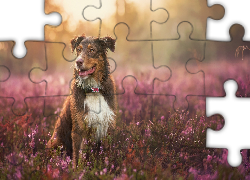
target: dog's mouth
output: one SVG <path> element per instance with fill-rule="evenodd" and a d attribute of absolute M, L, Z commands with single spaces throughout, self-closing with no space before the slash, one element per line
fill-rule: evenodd
<path fill-rule="evenodd" d="M 78 70 L 79 76 L 83 78 L 89 75 L 93 74 L 96 69 L 96 68 L 94 65 L 93 67 L 87 70 L 80 69 Z"/>

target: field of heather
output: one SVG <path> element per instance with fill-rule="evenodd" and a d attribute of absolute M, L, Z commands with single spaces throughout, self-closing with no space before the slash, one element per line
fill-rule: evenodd
<path fill-rule="evenodd" d="M 208 127 L 219 130 L 223 127 L 224 121 L 221 116 L 205 117 L 205 96 L 189 96 L 187 99 L 189 103 L 187 112 L 180 110 L 175 112 L 173 105 L 175 97 L 170 94 L 181 94 L 190 91 L 195 83 L 202 84 L 204 79 L 195 78 L 185 82 L 180 78 L 170 82 L 154 82 L 157 89 L 158 95 L 135 94 L 136 81 L 130 77 L 123 81 L 125 93 L 117 95 L 118 103 L 116 127 L 110 128 L 107 137 L 103 139 L 99 159 L 92 154 L 87 162 L 86 157 L 86 152 L 93 152 L 94 143 L 80 151 L 79 168 L 74 172 L 72 168 L 72 160 L 58 149 L 51 150 L 52 157 L 48 159 L 48 151 L 44 148 L 52 134 L 56 119 L 59 114 L 66 96 L 50 97 L 39 97 L 40 91 L 35 89 L 32 97 L 25 99 L 25 103 L 15 104 L 14 109 L 10 107 L 14 101 L 10 98 L 1 98 L 0 105 L 0 179 L 125 179 L 241 179 L 249 177 L 250 167 L 246 157 L 246 150 L 242 150 L 243 162 L 239 167 L 235 168 L 230 167 L 227 162 L 227 149 L 212 149 L 206 148 L 206 131 Z M 250 88 L 248 79 L 247 66 L 238 70 L 226 63 L 222 65 L 239 81 L 239 88 L 236 96 L 249 96 Z M 212 74 L 206 76 L 207 87 L 212 84 L 214 88 L 209 90 L 209 94 L 223 95 L 221 80 L 226 79 L 227 75 L 223 75 L 215 80 Z M 30 87 L 22 82 L 22 77 L 14 77 L 19 84 L 13 85 L 14 89 L 5 89 L 6 96 L 10 93 L 9 97 L 13 94 L 17 94 L 23 97 L 27 91 L 31 91 Z M 60 74 L 52 76 L 54 82 L 52 94 L 65 93 L 61 90 L 69 89 L 68 84 L 56 80 L 60 79 Z M 153 87 L 151 82 L 143 81 L 136 86 L 142 92 L 147 93 Z M 117 83 L 117 89 L 122 92 L 122 86 Z M 175 73 L 180 74 L 184 71 L 176 69 Z M 121 77 L 116 77 L 116 81 L 121 81 Z M 183 101 L 184 107 L 187 102 Z M 16 114 L 21 116 L 15 116 L 12 111 Z M 207 68 L 211 68 L 208 63 Z"/>

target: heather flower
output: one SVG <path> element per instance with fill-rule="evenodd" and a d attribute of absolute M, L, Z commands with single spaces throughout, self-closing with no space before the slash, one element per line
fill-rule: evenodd
<path fill-rule="evenodd" d="M 193 174 L 194 176 L 194 178 L 195 180 L 198 174 L 198 171 L 192 167 L 189 169 L 189 172 Z"/>
<path fill-rule="evenodd" d="M 207 162 L 210 162 L 212 160 L 212 156 L 208 155 L 207 158 Z"/>
<path fill-rule="evenodd" d="M 85 174 L 85 170 L 83 170 L 83 171 L 79 176 L 79 180 L 81 180 L 84 174 Z M 97 173 L 96 171 L 97 175 L 99 174 Z"/>
<path fill-rule="evenodd" d="M 218 124 L 216 130 L 220 130 L 221 129 L 223 125 L 222 124 Z"/>
<path fill-rule="evenodd" d="M 67 164 L 68 165 L 66 161 L 62 160 L 61 161 L 61 167 L 63 170 L 67 168 Z"/>
<path fill-rule="evenodd" d="M 162 116 L 161 117 L 159 121 L 162 125 L 164 122 L 164 118 L 166 117 Z"/>
<path fill-rule="evenodd" d="M 54 169 L 53 172 L 53 178 L 58 178 L 60 173 L 59 169 Z"/>
<path fill-rule="evenodd" d="M 180 156 L 181 157 L 183 157 L 183 153 L 181 151 Z"/>
<path fill-rule="evenodd" d="M 228 151 L 224 149 L 223 150 L 222 158 L 223 159 L 219 160 L 222 164 L 227 164 L 228 165 L 227 157 L 228 155 Z"/>
<path fill-rule="evenodd" d="M 123 174 L 119 177 L 113 179 L 116 180 L 121 180 L 128 179 L 128 175 L 127 174 Z"/>
<path fill-rule="evenodd" d="M 191 126 L 188 127 L 188 128 L 181 132 L 181 134 L 185 135 L 190 134 L 193 130 Z"/>
<path fill-rule="evenodd" d="M 16 171 L 15 176 L 19 179 L 21 179 L 22 175 L 19 169 L 16 169 Z"/>
<path fill-rule="evenodd" d="M 70 156 L 67 156 L 66 158 L 66 162 L 69 163 L 71 162 Z"/>
<path fill-rule="evenodd" d="M 31 141 L 29 144 L 32 149 L 36 148 L 35 147 L 35 141 L 33 137 Z"/>
<path fill-rule="evenodd" d="M 185 160 L 185 165 L 189 174 L 195 174 L 190 177 L 197 179 L 216 179 L 220 176 L 224 176 L 218 168 L 217 172 L 216 169 L 222 163 L 223 170 L 229 170 L 230 175 L 227 177 L 231 178 L 239 172 L 243 175 L 250 170 L 250 164 L 247 162 L 246 151 L 242 151 L 243 164 L 238 167 L 238 171 L 230 172 L 230 167 L 227 162 L 227 150 L 222 150 L 223 154 L 219 151 L 214 154 L 214 150 L 204 151 L 195 150 L 195 152 L 190 154 L 189 148 L 179 151 L 179 155 L 174 151 L 176 146 L 175 144 L 186 141 L 184 145 L 188 145 L 192 146 L 195 140 L 198 143 L 203 141 L 205 130 L 212 125 L 220 129 L 223 125 L 223 123 L 218 123 L 217 119 L 208 122 L 202 114 L 204 114 L 204 107 L 199 104 L 193 107 L 191 103 L 190 116 L 187 117 L 188 113 L 184 113 L 180 116 L 167 110 L 168 106 L 168 102 L 164 100 L 167 105 L 163 107 L 162 98 L 160 97 L 155 101 L 156 107 L 153 111 L 158 122 L 152 120 L 150 108 L 146 109 L 149 104 L 143 96 L 134 95 L 133 87 L 130 96 L 126 95 L 118 98 L 118 104 L 121 105 L 119 113 L 123 113 L 118 118 L 120 122 L 125 122 L 130 125 L 121 126 L 125 129 L 114 129 L 114 135 L 110 146 L 111 148 L 111 152 L 101 151 L 104 157 L 103 168 L 93 173 L 97 176 L 100 175 L 100 170 L 103 176 L 104 175 L 112 172 L 113 176 L 115 171 L 122 171 L 120 175 L 115 175 L 114 179 L 128 179 L 132 177 L 125 174 L 127 172 L 125 167 L 130 167 L 134 175 L 137 170 L 137 161 L 138 155 L 144 157 L 145 162 L 150 162 L 159 155 L 167 156 L 170 160 L 170 164 L 173 164 L 174 158 L 178 158 L 182 161 Z M 42 114 L 37 114 L 42 112 L 41 108 L 36 108 L 35 113 L 30 109 L 29 111 L 32 116 L 31 121 L 25 120 L 24 116 L 14 119 L 9 123 L 1 122 L 4 118 L 0 116 L 0 125 L 4 129 L 0 143 L 0 147 L 10 147 L 11 143 L 7 140 L 11 138 L 10 133 L 13 135 L 13 139 L 18 147 L 11 149 L 13 148 L 2 149 L 3 157 L 4 162 L 0 162 L 0 166 L 6 174 L 4 177 L 8 179 L 20 179 L 24 177 L 29 177 L 29 173 L 34 177 L 34 170 L 46 173 L 47 178 L 66 178 L 70 178 L 73 172 L 70 172 L 69 164 L 73 162 L 71 160 L 68 156 L 64 159 L 60 156 L 53 156 L 51 160 L 51 167 L 43 163 L 46 157 L 41 156 L 41 162 L 37 162 L 37 159 L 31 155 L 33 151 L 30 147 L 35 147 L 36 140 L 43 142 L 51 136 L 49 130 L 54 123 L 48 118 L 43 118 Z M 122 165 L 119 159 L 115 159 L 117 156 L 126 155 L 125 148 L 129 145 L 127 144 L 133 137 L 138 137 L 140 140 L 133 145 L 140 147 L 135 150 L 134 159 L 130 162 L 125 160 L 126 163 Z M 163 145 L 162 149 L 158 148 L 149 156 L 144 156 L 144 147 L 151 147 L 151 143 L 155 143 L 155 147 L 159 147 L 159 142 Z M 40 124 L 38 127 L 45 130 L 40 133 L 36 128 L 28 129 L 29 124 L 36 123 L 38 120 Z M 205 157 L 204 160 L 196 161 L 194 166 L 191 168 L 193 157 Z M 52 113 L 56 112 L 58 114 L 60 110 L 56 110 L 58 104 L 51 101 L 52 109 L 55 108 Z M 148 121 L 147 124 L 150 126 L 140 127 L 142 121 L 151 119 L 152 122 Z M 243 92 L 241 98 L 245 92 L 246 95 L 250 86 L 243 85 L 246 90 L 238 89 Z M 81 170 L 78 175 L 80 179 L 84 179 L 85 171 Z M 140 172 L 141 176 L 150 173 L 146 167 L 145 170 Z M 128 105 L 119 101 L 119 99 L 129 99 Z M 18 142 L 24 142 L 25 147 L 21 150 L 22 145 L 19 146 Z M 181 176 L 182 170 L 177 171 L 176 177 Z M 86 158 L 86 153 L 81 152 L 84 162 Z M 63 176 L 59 173 L 61 170 L 68 173 Z M 218 94 L 217 90 L 209 90 L 211 93 Z M 155 136 L 154 139 L 148 138 L 153 132 Z M 147 86 L 140 84 L 140 88 L 144 87 L 146 91 Z M 17 125 L 12 127 L 11 122 L 16 122 Z M 122 139 L 127 139 L 126 143 L 119 141 Z M 44 152 L 40 148 L 36 148 L 38 152 Z M 197 137 L 201 131 L 204 134 L 200 137 Z M 175 88 L 175 83 L 172 88 L 173 90 L 182 88 Z M 164 126 L 167 119 L 169 121 L 167 126 Z M 151 165 L 158 169 L 158 164 Z M 171 145 L 174 153 L 173 154 L 169 147 Z M 181 167 L 180 163 L 177 163 L 177 168 Z M 157 176 L 152 173 L 153 180 Z M 24 129 L 22 122 L 27 124 Z M 87 144 L 86 138 L 82 144 Z M 146 151 L 150 152 L 156 148 L 150 149 Z M 92 163 L 87 163 L 93 166 L 92 156 L 91 159 Z M 158 177 L 162 177 L 162 175 L 160 171 Z M 109 164 L 109 160 L 115 161 Z M 47 167 L 50 171 L 45 172 Z M 140 108 L 143 109 L 139 115 Z M 186 120 L 181 122 L 180 118 Z M 162 127 L 164 131 L 159 131 Z M 143 133 L 145 137 L 140 137 Z M 245 178 L 250 179 L 249 175 Z M 195 120 L 195 114 L 198 114 Z M 127 134 L 133 134 L 131 137 Z M 166 90 L 172 91 L 170 88 Z M 0 104 L 4 104 L 3 100 Z M 11 108 L 7 111 L 11 112 Z M 183 122 L 187 122 L 186 126 Z M 56 170 L 52 169 L 54 168 L 59 168 Z M 94 146 L 94 141 L 93 144 L 90 148 Z M 164 137 L 161 139 L 157 137 Z M 122 87 L 119 83 L 117 86 L 121 86 Z M 180 134 L 181 131 L 184 134 Z M 217 165 L 214 167 L 211 165 Z M 213 175 L 212 172 L 216 172 Z M 62 103 L 60 103 L 61 108 Z"/>
<path fill-rule="evenodd" d="M 31 132 L 28 136 L 30 139 L 31 137 L 31 142 L 29 144 L 32 149 L 36 148 L 35 147 L 35 136 L 38 132 L 38 125 L 36 125 L 35 129 L 32 129 L 31 127 Z"/>
<path fill-rule="evenodd" d="M 107 168 L 104 168 L 103 171 L 105 175 L 107 172 Z"/>

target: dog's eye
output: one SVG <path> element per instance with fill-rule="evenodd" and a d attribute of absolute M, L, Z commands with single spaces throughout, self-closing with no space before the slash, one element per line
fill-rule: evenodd
<path fill-rule="evenodd" d="M 78 53 L 81 52 L 81 48 L 77 48 L 76 50 Z"/>
<path fill-rule="evenodd" d="M 95 51 L 92 47 L 90 50 L 91 53 Z"/>

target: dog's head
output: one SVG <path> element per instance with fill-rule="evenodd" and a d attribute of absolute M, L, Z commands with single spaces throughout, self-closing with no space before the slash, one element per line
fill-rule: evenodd
<path fill-rule="evenodd" d="M 83 36 L 78 36 L 71 40 L 71 44 L 72 52 L 76 51 L 77 55 L 77 57 L 75 61 L 75 71 L 76 75 L 77 75 L 83 79 L 88 79 L 86 78 L 92 77 L 96 80 L 100 81 L 105 76 L 110 73 L 109 72 L 109 64 L 106 56 L 108 49 L 114 52 L 115 48 L 115 40 L 108 36 L 103 38 L 86 37 L 85 35 L 81 35 Z"/>

